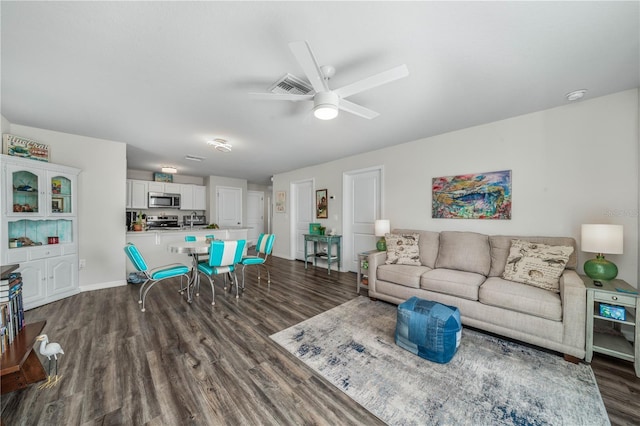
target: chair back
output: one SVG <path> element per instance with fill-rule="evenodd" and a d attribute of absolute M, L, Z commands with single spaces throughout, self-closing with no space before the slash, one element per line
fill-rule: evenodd
<path fill-rule="evenodd" d="M 145 272 L 149 269 L 143 257 L 137 248 L 134 244 L 129 244 L 124 247 L 124 251 L 132 263 L 139 272 Z"/>
<path fill-rule="evenodd" d="M 215 267 L 226 266 L 230 266 L 240 262 L 243 254 L 246 243 L 246 240 L 215 240 L 211 242 L 209 253 L 209 265 Z"/>
<path fill-rule="evenodd" d="M 257 253 L 264 254 L 266 256 L 270 255 L 272 250 L 275 238 L 275 234 L 266 234 L 262 233 L 259 237 L 255 248 Z"/>
<path fill-rule="evenodd" d="M 197 240 L 195 236 L 187 235 L 185 237 L 185 242 L 195 242 Z"/>

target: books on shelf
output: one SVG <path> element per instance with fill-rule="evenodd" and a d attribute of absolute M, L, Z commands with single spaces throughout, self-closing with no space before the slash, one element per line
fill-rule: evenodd
<path fill-rule="evenodd" d="M 25 326 L 23 299 L 22 296 L 22 279 L 20 273 L 12 273 L 0 279 L 0 349 L 3 354 L 9 344 L 10 345 L 18 334 Z"/>

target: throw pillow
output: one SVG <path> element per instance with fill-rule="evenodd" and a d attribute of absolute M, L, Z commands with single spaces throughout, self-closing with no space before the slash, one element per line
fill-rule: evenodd
<path fill-rule="evenodd" d="M 409 234 L 386 234 L 385 236 L 387 248 L 387 255 L 386 264 L 421 265 L 419 249 L 419 233 L 411 233 Z"/>
<path fill-rule="evenodd" d="M 573 250 L 572 246 L 553 246 L 521 240 L 512 240 L 512 243 L 503 274 L 503 278 L 509 280 L 526 284 L 541 288 L 550 291 L 559 292 L 559 279 Z"/>

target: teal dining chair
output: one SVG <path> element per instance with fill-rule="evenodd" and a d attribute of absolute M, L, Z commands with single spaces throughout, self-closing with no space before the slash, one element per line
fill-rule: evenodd
<path fill-rule="evenodd" d="M 270 285 L 270 271 L 266 264 L 266 260 L 272 251 L 275 238 L 275 234 L 266 234 L 262 233 L 259 237 L 255 248 L 256 252 L 256 256 L 244 256 L 240 262 L 242 265 L 242 288 L 245 289 L 245 270 L 246 266 L 254 265 L 258 265 L 258 283 L 261 279 L 261 271 L 260 266 L 264 267 L 267 273 L 268 285 Z"/>
<path fill-rule="evenodd" d="M 131 243 L 124 247 L 124 250 L 129 259 L 137 270 L 145 275 L 146 280 L 141 286 L 139 292 L 139 300 L 138 302 L 141 306 L 141 311 L 145 313 L 145 305 L 146 297 L 151 288 L 160 281 L 171 278 L 177 277 L 189 279 L 188 273 L 190 269 L 188 266 L 178 263 L 161 266 L 153 269 L 149 269 L 148 265 L 136 246 Z"/>
<path fill-rule="evenodd" d="M 236 265 L 241 261 L 244 250 L 246 244 L 246 240 L 215 240 L 210 243 L 209 255 L 209 259 L 198 263 L 198 271 L 206 275 L 210 282 L 212 291 L 212 305 L 215 305 L 215 294 L 213 276 L 218 275 L 225 275 L 225 285 L 224 289 L 226 290 L 226 275 L 228 275 L 232 281 L 231 286 L 235 283 L 236 287 L 236 298 L 239 298 L 239 288 L 236 273 Z"/>

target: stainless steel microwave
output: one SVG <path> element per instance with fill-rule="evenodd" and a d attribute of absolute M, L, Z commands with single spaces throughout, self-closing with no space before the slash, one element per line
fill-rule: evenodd
<path fill-rule="evenodd" d="M 153 192 L 148 192 L 148 208 L 169 208 L 180 209 L 180 194 L 163 193 Z"/>

